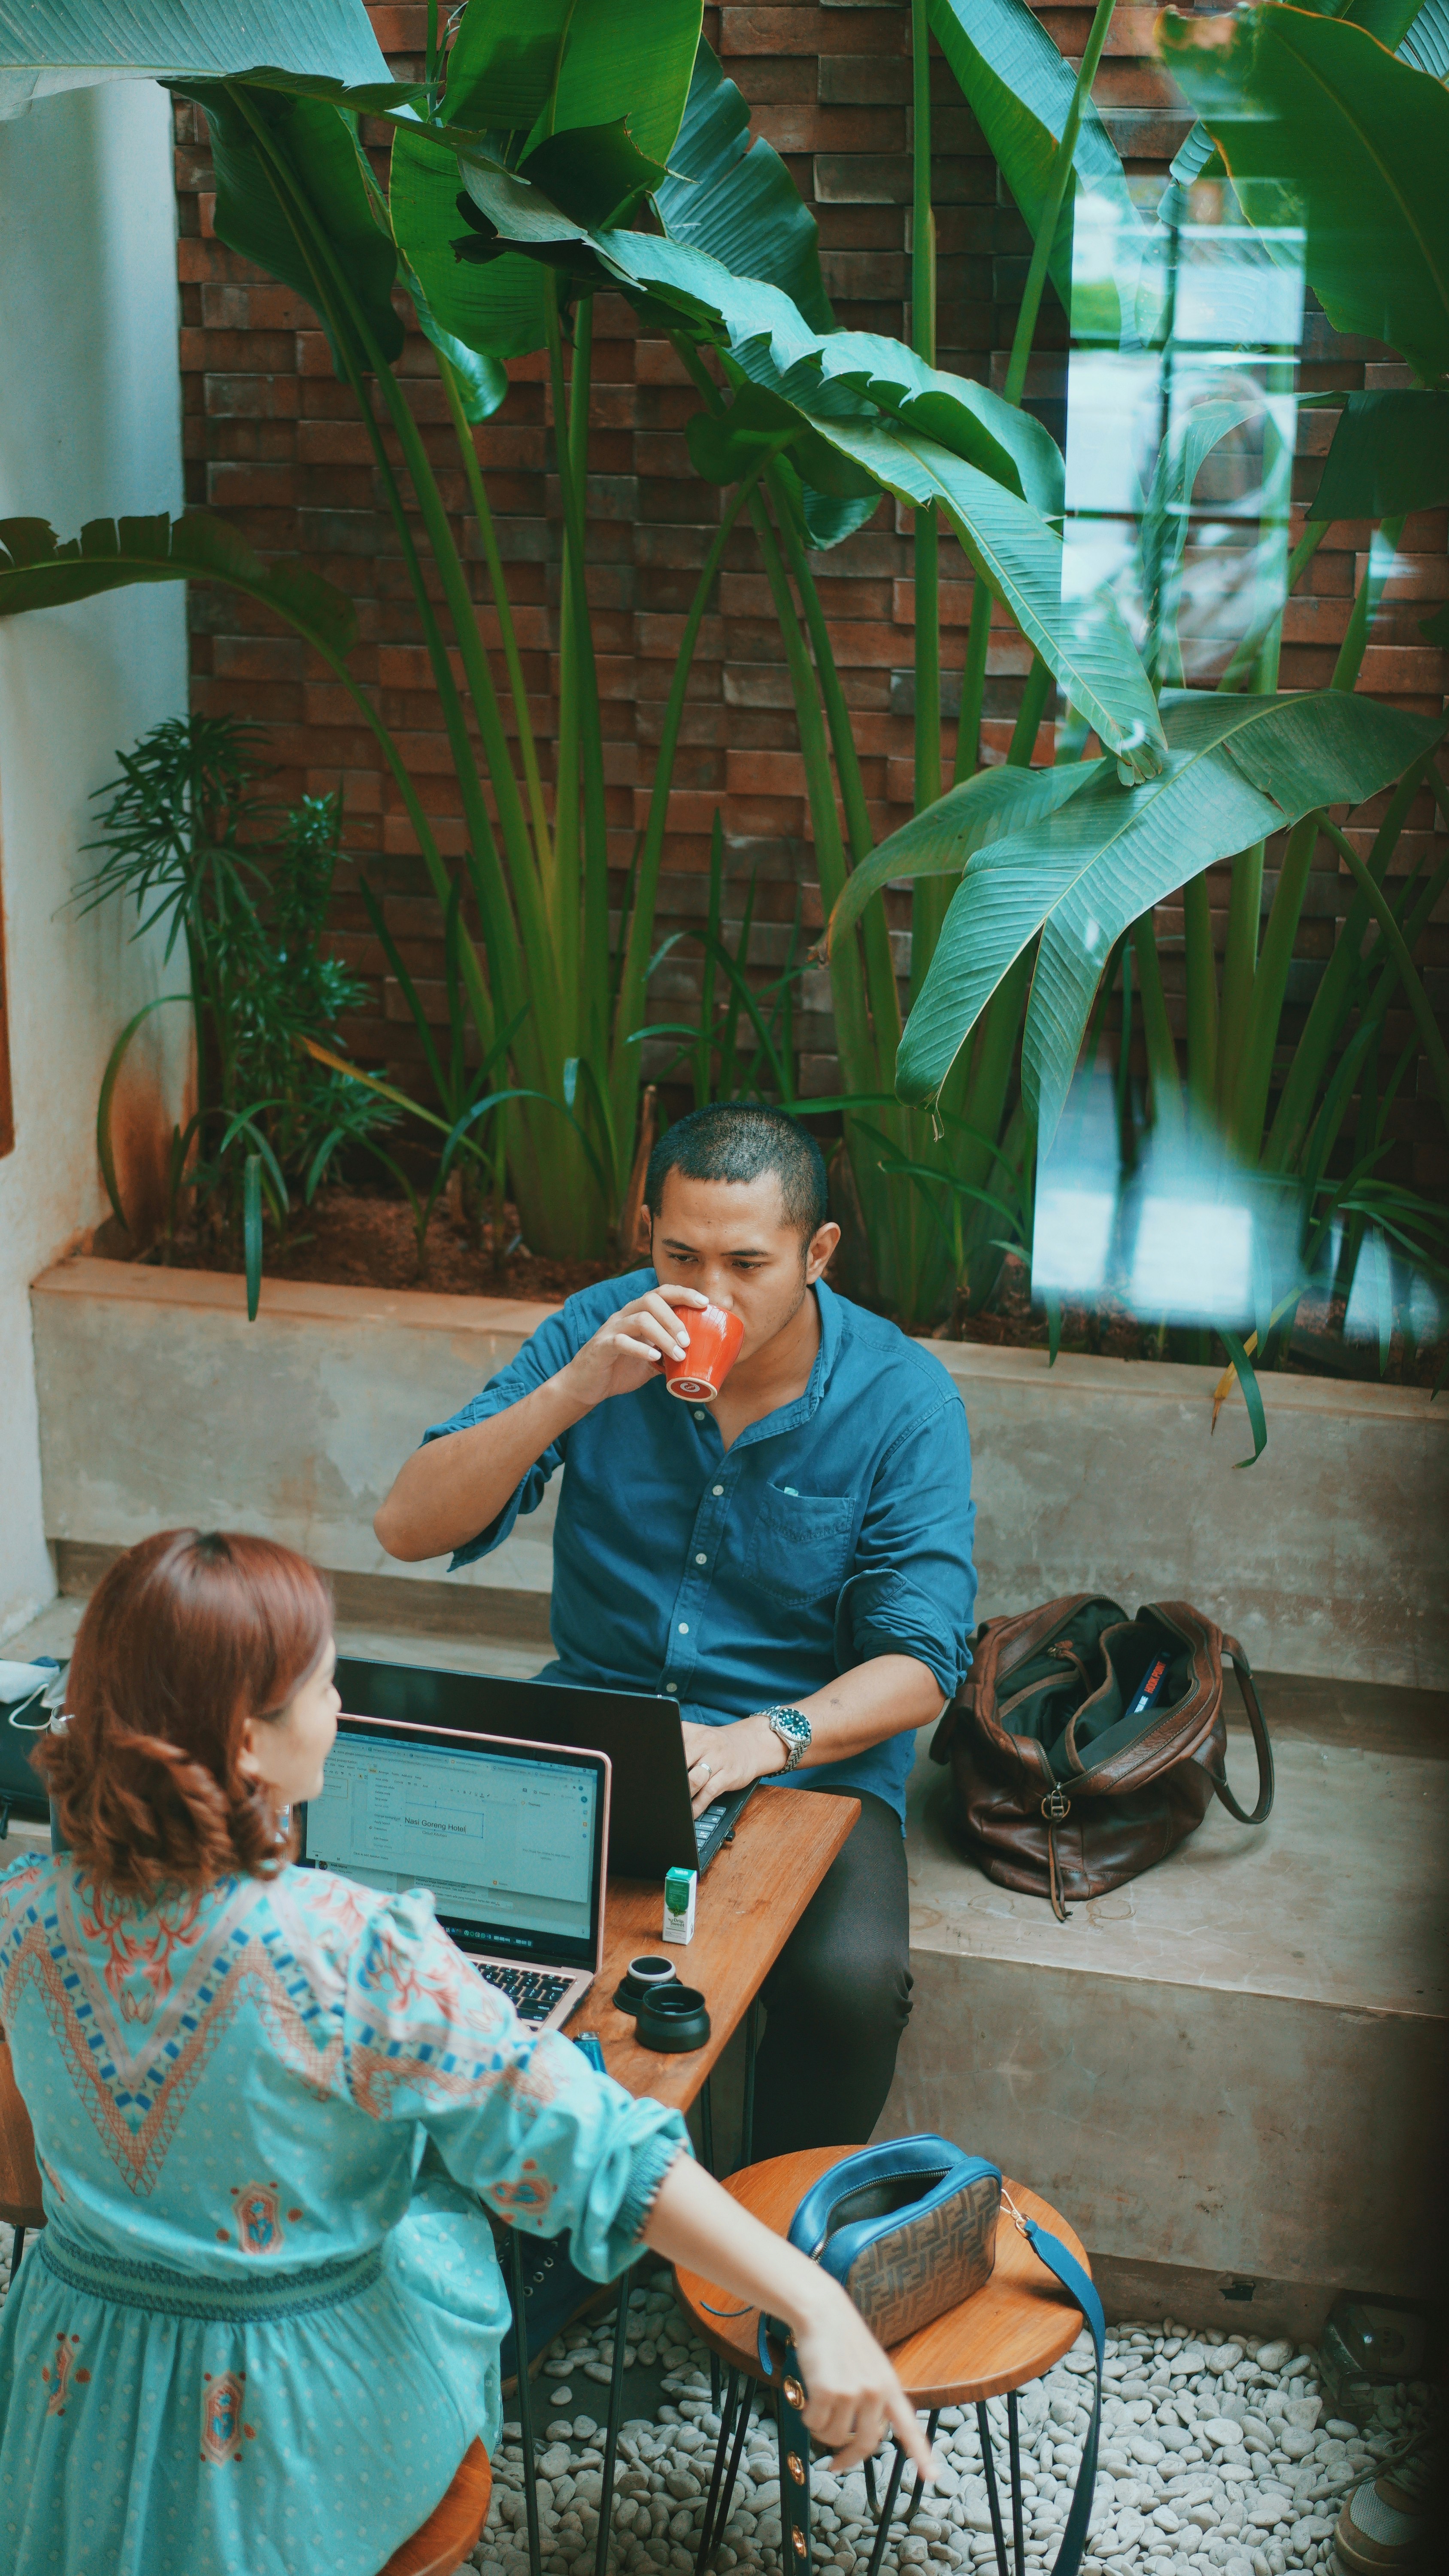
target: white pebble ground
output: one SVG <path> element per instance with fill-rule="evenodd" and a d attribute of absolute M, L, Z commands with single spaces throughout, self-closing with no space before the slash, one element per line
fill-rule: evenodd
<path fill-rule="evenodd" d="M 1420 2432 L 1429 2418 L 1430 2390 L 1421 2382 L 1383 2390 L 1367 2429 L 1333 2418 L 1322 2397 L 1315 2354 L 1287 2340 L 1180 2330 L 1168 2318 L 1159 2324 L 1118 2323 L 1109 2333 L 1098 2483 L 1085 2569 L 1097 2576 L 1278 2576 L 1330 2567 L 1334 2526 L 1344 2495 Z M 610 2565 L 622 2576 L 684 2575 L 694 2565 L 719 2420 L 711 2408 L 707 2360 L 661 2275 L 633 2296 L 627 2364 L 665 2362 L 664 2402 L 655 2419 L 629 2418 L 621 2438 Z M 578 2326 L 551 2352 L 533 2385 L 543 2563 L 547 2576 L 593 2576 L 613 2312 Z M 1091 2397 L 1091 2350 L 1085 2335 L 1060 2365 L 1020 2392 L 1028 2572 L 1051 2569 L 1073 2490 Z M 946 2409 L 936 2438 L 940 2478 L 885 2552 L 884 2576 L 935 2566 L 992 2575 L 994 2548 L 974 2410 Z M 744 2576 L 776 2576 L 781 2564 L 778 2463 L 772 2425 L 752 2426 L 728 2527 L 713 2564 Z M 840 2479 L 817 2467 L 812 2482 L 816 2568 L 863 2576 L 873 2539 L 862 2472 Z M 473 2563 L 483 2576 L 526 2576 L 528 2556 L 516 2398 L 498 2459 L 488 2530 Z M 989 2407 L 1005 2486 L 1006 2402 L 994 2399 Z"/>

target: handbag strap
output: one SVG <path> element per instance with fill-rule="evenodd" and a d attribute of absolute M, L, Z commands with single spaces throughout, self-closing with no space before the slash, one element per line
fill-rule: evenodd
<path fill-rule="evenodd" d="M 1223 1649 L 1231 1663 L 1253 1736 L 1258 1766 L 1258 1801 L 1251 1815 L 1244 1810 L 1229 1786 L 1225 1775 L 1208 1772 L 1216 1794 L 1236 1820 L 1253 1826 L 1265 1822 L 1272 1809 L 1275 1787 L 1273 1756 L 1264 1716 L 1249 1662 L 1235 1639 L 1223 1637 Z"/>
<path fill-rule="evenodd" d="M 1087 2540 L 1094 2495 L 1101 2421 L 1106 2324 L 1099 2294 L 1086 2269 L 1060 2240 L 1015 2209 L 1003 2191 L 1013 2219 L 1042 2264 L 1056 2277 L 1082 2315 L 1093 2344 L 1095 2368 L 1094 2402 L 1071 2507 L 1051 2576 L 1078 2576 Z M 782 2568 L 787 2576 L 808 2576 L 811 2565 L 810 2483 L 811 2438 L 802 2413 L 808 2398 L 792 2341 L 785 2340 L 776 2388 L 781 2461 Z M 762 2314 L 758 2339 L 759 2359 L 768 2379 L 774 2377 L 774 2357 Z"/>

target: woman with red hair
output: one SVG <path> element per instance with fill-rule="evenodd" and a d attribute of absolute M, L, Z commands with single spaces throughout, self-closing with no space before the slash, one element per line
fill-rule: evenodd
<path fill-rule="evenodd" d="M 599 2076 L 561 2034 L 532 2034 L 444 1936 L 422 1891 L 386 1896 L 327 1872 L 294 1869 L 290 1809 L 319 1792 L 336 1722 L 330 1598 L 314 1567 L 262 1538 L 177 1531 L 145 1541 L 111 1566 L 85 1611 L 70 1670 L 67 1721 L 40 1749 L 66 1851 L 19 1861 L 0 1877 L 0 2017 L 35 2133 L 48 2213 L 0 2316 L 0 2561 L 12 2576 L 373 2576 L 438 2503 L 474 2441 L 493 2446 L 500 2424 L 498 2350 L 510 2318 L 487 2212 L 539 2234 L 570 2233 L 574 2262 L 607 2282 L 646 2244 L 790 2323 L 810 2394 L 807 2421 L 848 2466 L 873 2450 L 888 2423 L 924 2465 L 922 2434 L 890 2366 L 841 2290 L 742 2210 L 691 2161 L 680 2116 Z"/>

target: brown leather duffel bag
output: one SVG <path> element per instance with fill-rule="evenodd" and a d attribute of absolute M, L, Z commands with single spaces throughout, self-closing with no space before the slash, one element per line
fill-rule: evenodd
<path fill-rule="evenodd" d="M 1239 1644 L 1188 1603 L 1146 1604 L 1134 1618 L 1104 1596 L 1074 1596 L 983 1625 L 976 1634 L 971 1680 L 940 1721 L 930 1749 L 934 1761 L 952 1766 L 956 1826 L 965 1849 L 998 1884 L 1050 1899 L 1058 1919 L 1067 1920 L 1066 1900 L 1095 1897 L 1155 1865 L 1201 1824 L 1214 1792 L 1238 1821 L 1260 1825 L 1271 1811 L 1274 1787 L 1271 1747 L 1250 1668 Z M 1231 1662 L 1258 1751 L 1259 1797 L 1251 1815 L 1242 1808 L 1226 1781 L 1223 1655 Z"/>

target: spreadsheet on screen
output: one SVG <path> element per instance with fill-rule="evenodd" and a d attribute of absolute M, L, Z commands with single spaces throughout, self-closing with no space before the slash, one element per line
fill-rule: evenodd
<path fill-rule="evenodd" d="M 324 1790 L 308 1807 L 307 1857 L 387 1893 L 422 1886 L 432 1891 L 441 1915 L 587 1939 L 599 1777 L 596 1770 L 462 1746 L 445 1749 L 340 1735 L 328 1759 Z"/>

